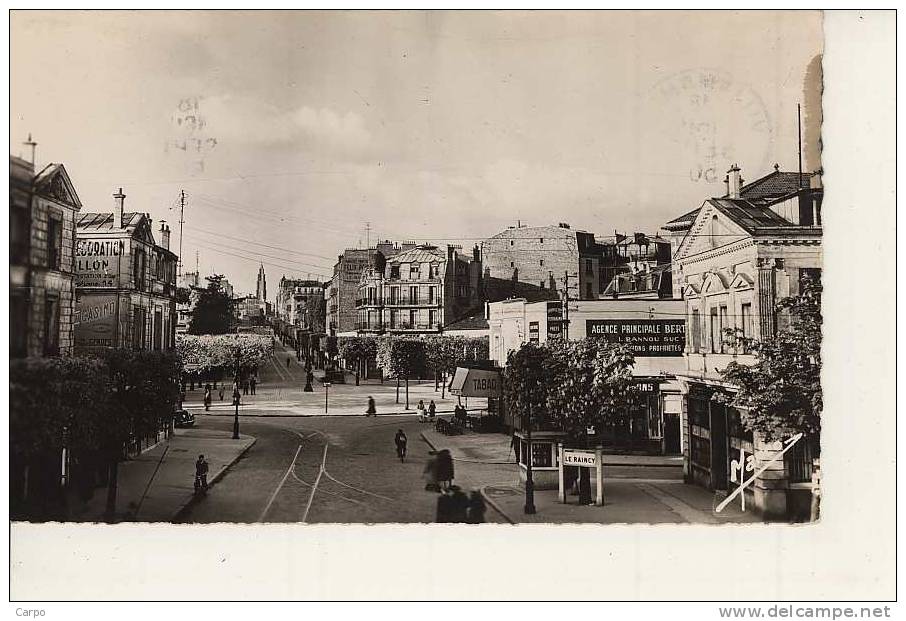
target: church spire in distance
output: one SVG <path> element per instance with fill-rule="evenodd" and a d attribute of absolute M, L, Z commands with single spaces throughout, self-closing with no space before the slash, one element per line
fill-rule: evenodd
<path fill-rule="evenodd" d="M 262 263 L 259 268 L 257 279 L 257 283 L 256 296 L 259 301 L 265 301 L 267 297 L 266 278 L 264 268 Z"/>

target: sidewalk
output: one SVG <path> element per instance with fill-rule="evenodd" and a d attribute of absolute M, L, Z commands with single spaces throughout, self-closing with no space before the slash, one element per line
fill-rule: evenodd
<path fill-rule="evenodd" d="M 396 402 L 396 384 L 358 386 L 348 385 L 332 385 L 327 395 L 327 410 L 325 414 L 325 390 L 322 384 L 314 382 L 314 392 L 304 393 L 302 387 L 294 388 L 259 386 L 255 395 L 241 395 L 240 415 L 251 415 L 244 411 L 272 412 L 274 416 L 363 416 L 366 410 L 368 396 L 372 396 L 375 400 L 378 415 L 407 414 L 415 416 L 419 400 L 423 400 L 426 408 L 433 399 L 438 415 L 452 413 L 458 398 L 447 393 L 445 398 L 441 399 L 441 391 L 435 392 L 433 381 L 420 384 L 410 383 L 409 396 L 409 410 L 406 409 L 405 389 L 401 386 L 399 403 Z M 219 400 L 219 394 L 215 392 L 209 415 L 233 415 L 234 411 L 230 395 L 225 393 L 223 402 Z M 188 391 L 183 407 L 197 414 L 204 412 L 203 391 Z M 468 411 L 476 411 L 486 407 L 486 399 L 469 399 Z"/>
<path fill-rule="evenodd" d="M 577 495 L 567 495 L 567 504 L 559 503 L 557 490 L 536 490 L 534 495 L 535 515 L 524 514 L 525 493 L 522 484 L 507 484 L 487 485 L 481 491 L 489 504 L 514 523 L 555 523 L 559 524 L 582 523 L 612 524 L 627 523 L 664 524 L 674 523 L 714 524 L 735 523 L 760 523 L 764 521 L 750 511 L 742 512 L 735 502 L 718 514 L 713 510 L 719 502 L 710 491 L 678 481 L 638 481 L 604 477 L 604 506 L 577 505 Z"/>
<path fill-rule="evenodd" d="M 194 462 L 203 453 L 210 466 L 208 478 L 209 485 L 217 481 L 257 440 L 253 437 L 244 435 L 238 440 L 233 440 L 230 432 L 195 429 L 177 429 L 171 439 L 161 443 L 137 457 L 119 464 L 118 475 L 116 517 L 118 521 L 169 522 L 194 499 Z M 73 508 L 71 520 L 76 521 L 103 521 L 106 507 L 107 487 L 98 487 L 89 501 Z"/>
<path fill-rule="evenodd" d="M 577 495 L 567 495 L 567 504 L 559 503 L 557 490 L 535 490 L 536 515 L 524 514 L 525 491 L 513 459 L 509 436 L 501 434 L 480 434 L 468 431 L 461 436 L 443 436 L 427 426 L 421 432 L 422 439 L 434 450 L 449 449 L 456 463 L 457 482 L 463 480 L 480 489 L 490 507 L 511 523 L 600 523 L 686 523 L 709 524 L 763 522 L 750 511 L 742 512 L 738 502 L 732 503 L 720 513 L 713 511 L 720 500 L 713 493 L 682 481 L 682 457 L 666 456 L 604 455 L 604 506 L 579 505 Z"/>
<path fill-rule="evenodd" d="M 500 433 L 477 433 L 468 431 L 458 436 L 445 436 L 426 426 L 422 433 L 426 442 L 437 449 L 446 447 L 457 461 L 474 461 L 482 463 L 513 463 L 514 459 L 513 450 L 510 445 L 511 437 Z M 682 456 L 604 454 L 604 466 L 626 466 L 682 468 L 683 462 Z"/>

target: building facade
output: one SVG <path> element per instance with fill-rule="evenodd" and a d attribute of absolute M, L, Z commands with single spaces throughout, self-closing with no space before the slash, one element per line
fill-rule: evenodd
<path fill-rule="evenodd" d="M 551 301 L 530 303 L 523 299 L 512 299 L 488 304 L 488 313 L 490 357 L 500 368 L 506 365 L 508 355 L 527 342 L 546 344 L 560 339 L 579 340 L 589 337 L 629 346 L 635 354 L 634 378 L 637 397 L 623 422 L 598 431 L 596 439 L 609 451 L 642 451 L 654 454 L 681 454 L 683 444 L 681 418 L 681 396 L 676 374 L 683 371 L 686 339 L 683 300 L 572 300 L 565 309 L 561 302 Z"/>
<path fill-rule="evenodd" d="M 324 283 L 316 280 L 288 279 L 284 275 L 280 281 L 277 294 L 275 313 L 278 320 L 286 327 L 313 333 L 324 333 L 325 327 L 325 314 Z"/>
<path fill-rule="evenodd" d="M 528 227 L 522 225 L 510 228 L 481 242 L 481 255 L 485 271 L 486 290 L 490 293 L 489 299 L 502 299 L 502 296 L 492 294 L 499 287 L 505 289 L 507 284 L 515 281 L 529 286 L 553 291 L 562 296 L 565 290 L 571 299 L 597 299 L 602 291 L 602 270 L 605 244 L 596 243 L 594 234 L 572 230 L 568 224 L 561 223 L 555 226 Z"/>
<path fill-rule="evenodd" d="M 731 362 L 754 363 L 754 356 L 726 344 L 725 330 L 735 330 L 755 339 L 769 338 L 788 325 L 789 317 L 776 311 L 776 303 L 785 297 L 798 295 L 805 278 L 819 278 L 822 262 L 820 207 L 823 193 L 819 176 L 775 172 L 745 188 L 739 175 L 740 169 L 734 165 L 728 173 L 729 191 L 726 197 L 708 199 L 695 211 L 687 230 L 674 255 L 674 278 L 682 287 L 686 328 L 685 369 L 677 375 L 683 390 L 685 480 L 719 492 L 733 492 L 744 476 L 740 466 L 752 460 L 757 471 L 763 463 L 767 468 L 744 493 L 751 507 L 769 517 L 784 517 L 801 511 L 801 504 L 810 500 L 811 459 L 815 448 L 803 444 L 772 463 L 781 446 L 765 443 L 759 435 L 745 429 L 740 411 L 725 404 L 735 389 L 722 380 L 721 371 Z"/>
<path fill-rule="evenodd" d="M 74 319 L 75 347 L 77 351 L 87 352 L 101 348 L 129 348 L 137 350 L 168 350 L 174 348 L 177 319 L 176 302 L 176 281 L 177 255 L 169 250 L 170 229 L 162 222 L 160 231 L 161 245 L 156 244 L 152 230 L 152 223 L 147 214 L 124 212 L 125 195 L 120 190 L 115 196 L 114 213 L 82 213 L 77 221 L 76 268 L 76 309 Z"/>
<path fill-rule="evenodd" d="M 75 250 L 75 229 L 81 203 L 63 164 L 50 164 L 35 176 L 33 164 L 10 155 L 10 357 L 71 355 L 74 348 L 73 330 Z"/>
<path fill-rule="evenodd" d="M 383 270 L 376 264 L 364 271 L 360 280 L 356 305 L 358 316 L 357 330 L 361 333 L 440 333 L 445 326 L 463 318 L 482 305 L 482 263 L 477 245 L 470 257 L 461 253 L 458 247 L 448 245 L 445 250 L 433 245 L 421 245 L 392 256 L 384 261 Z"/>

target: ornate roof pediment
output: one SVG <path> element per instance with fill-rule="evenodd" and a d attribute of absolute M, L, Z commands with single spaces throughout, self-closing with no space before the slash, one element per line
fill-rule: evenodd
<path fill-rule="evenodd" d="M 50 164 L 36 176 L 34 183 L 36 193 L 43 196 L 75 208 L 80 209 L 82 205 L 67 172 L 62 164 Z"/>
<path fill-rule="evenodd" d="M 741 289 L 752 288 L 754 285 L 754 279 L 745 273 L 743 272 L 737 272 L 729 285 L 733 289 Z"/>
<path fill-rule="evenodd" d="M 683 293 L 684 297 L 698 297 L 701 293 L 701 288 L 695 284 L 690 282 L 685 285 L 683 289 Z"/>
<path fill-rule="evenodd" d="M 727 290 L 729 284 L 726 278 L 719 271 L 710 271 L 705 277 L 702 289 L 704 293 L 719 293 Z"/>

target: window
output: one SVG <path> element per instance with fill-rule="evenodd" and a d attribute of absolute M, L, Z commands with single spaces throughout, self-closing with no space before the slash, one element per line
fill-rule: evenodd
<path fill-rule="evenodd" d="M 510 263 L 510 267 L 514 267 L 514 263 L 512 260 Z"/>
<path fill-rule="evenodd" d="M 711 307 L 710 311 L 711 345 L 711 353 L 721 353 L 720 323 L 720 320 L 718 314 L 718 308 Z"/>
<path fill-rule="evenodd" d="M 28 301 L 25 292 L 18 292 L 10 295 L 10 357 L 25 357 L 27 353 Z"/>
<path fill-rule="evenodd" d="M 135 288 L 140 291 L 144 291 L 145 287 L 146 277 L 145 273 L 146 269 L 146 259 L 145 252 L 138 248 L 135 252 L 133 260 L 133 280 Z"/>
<path fill-rule="evenodd" d="M 28 263 L 28 253 L 30 232 L 29 223 L 29 216 L 27 208 L 21 206 L 10 204 L 10 263 L 16 265 L 24 265 Z"/>
<path fill-rule="evenodd" d="M 155 309 L 153 327 L 153 350 L 161 350 L 162 346 L 163 330 L 164 329 L 163 322 L 163 318 L 161 309 Z"/>
<path fill-rule="evenodd" d="M 593 267 L 592 260 L 590 259 L 586 259 L 585 262 L 585 268 L 587 273 L 589 273 L 593 272 Z"/>
<path fill-rule="evenodd" d="M 397 312 L 395 309 L 390 311 L 390 327 L 392 328 L 396 328 L 398 323 L 397 318 Z"/>
<path fill-rule="evenodd" d="M 542 236 L 540 239 L 540 243 L 542 244 L 544 243 L 544 239 Z"/>
<path fill-rule="evenodd" d="M 409 325 L 410 329 L 415 327 L 417 323 L 418 311 L 414 310 L 410 310 L 409 313 Z"/>
<path fill-rule="evenodd" d="M 720 320 L 719 325 L 719 331 L 718 335 L 721 354 L 724 350 L 723 339 L 723 330 L 729 328 L 728 311 L 727 306 L 721 304 L 719 311 L 719 316 Z"/>
<path fill-rule="evenodd" d="M 540 266 L 543 266 L 544 265 L 544 261 L 542 258 L 539 262 Z"/>
<path fill-rule="evenodd" d="M 138 350 L 144 349 L 145 343 L 146 315 L 146 309 L 139 306 L 133 306 L 133 326 L 132 341 L 133 349 Z"/>
<path fill-rule="evenodd" d="M 47 265 L 50 269 L 59 270 L 61 266 L 62 244 L 62 216 L 57 214 L 50 214 L 48 219 L 47 236 Z"/>
<path fill-rule="evenodd" d="M 590 283 L 586 283 L 586 299 L 592 299 L 593 297 L 593 287 L 592 283 L 588 282 Z"/>
<path fill-rule="evenodd" d="M 437 311 L 432 309 L 430 310 L 429 311 L 429 327 L 433 328 L 437 326 Z"/>
<path fill-rule="evenodd" d="M 747 338 L 753 338 L 753 328 L 752 305 L 751 303 L 745 303 L 741 305 L 741 328 L 743 336 Z M 748 349 L 744 347 L 743 349 L 743 353 L 748 353 Z"/>
<path fill-rule="evenodd" d="M 409 304 L 419 304 L 419 288 L 416 286 L 412 287 L 409 287 Z"/>
<path fill-rule="evenodd" d="M 391 268 L 390 273 L 390 277 L 394 279 L 399 279 L 400 277 L 400 267 L 397 265 L 392 265 Z"/>
<path fill-rule="evenodd" d="M 45 298 L 44 315 L 44 355 L 53 356 L 59 355 L 60 351 L 59 298 L 56 294 L 46 294 Z"/>
<path fill-rule="evenodd" d="M 397 304 L 399 301 L 399 287 L 391 287 L 390 292 L 390 304 Z"/>
<path fill-rule="evenodd" d="M 510 242 L 511 247 L 512 246 L 514 245 L 514 241 L 512 239 Z"/>
<path fill-rule="evenodd" d="M 435 287 L 433 286 L 429 286 L 428 289 L 428 304 L 434 304 L 435 302 Z"/>
<path fill-rule="evenodd" d="M 693 310 L 691 318 L 692 348 L 692 352 L 700 352 L 701 348 L 701 325 L 700 312 L 697 310 Z"/>

